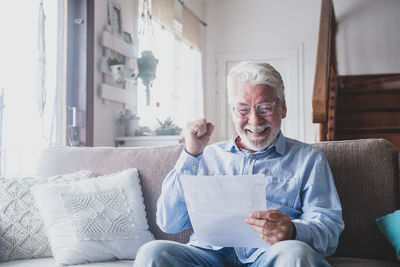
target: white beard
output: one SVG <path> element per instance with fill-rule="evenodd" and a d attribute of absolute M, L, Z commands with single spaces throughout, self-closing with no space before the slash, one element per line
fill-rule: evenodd
<path fill-rule="evenodd" d="M 264 150 L 270 146 L 274 141 L 276 137 L 279 133 L 279 128 L 277 128 L 277 131 L 273 132 L 271 127 L 272 125 L 268 122 L 263 123 L 263 124 L 255 126 L 247 124 L 239 131 L 237 128 L 237 132 L 243 143 L 246 147 L 254 151 L 255 151 L 259 152 Z M 253 132 L 261 132 L 269 127 L 271 132 L 267 136 L 253 137 L 248 136 L 245 131 L 249 130 Z"/>

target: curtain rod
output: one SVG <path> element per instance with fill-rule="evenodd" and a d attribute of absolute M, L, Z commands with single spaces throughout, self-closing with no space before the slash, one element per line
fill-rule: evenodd
<path fill-rule="evenodd" d="M 188 8 L 188 9 L 193 15 L 203 26 L 207 27 L 207 24 L 203 21 L 192 11 Z M 178 0 L 178 1 L 182 6 L 186 6 L 183 1 L 184 0 Z"/>

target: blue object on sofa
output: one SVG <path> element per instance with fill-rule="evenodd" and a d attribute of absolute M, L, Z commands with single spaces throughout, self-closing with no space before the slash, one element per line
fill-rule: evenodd
<path fill-rule="evenodd" d="M 400 261 L 400 210 L 396 210 L 396 211 L 390 214 L 388 214 L 377 219 L 376 222 L 377 226 L 380 231 L 389 241 L 392 245 L 396 252 L 397 257 Z"/>

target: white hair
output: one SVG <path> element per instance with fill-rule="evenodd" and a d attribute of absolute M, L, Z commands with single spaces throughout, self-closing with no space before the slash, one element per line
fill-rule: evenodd
<path fill-rule="evenodd" d="M 267 63 L 260 63 L 248 61 L 243 61 L 232 68 L 229 73 L 227 77 L 228 100 L 230 104 L 233 104 L 233 100 L 235 86 L 247 82 L 254 84 L 266 84 L 274 90 L 275 95 L 279 100 L 283 101 L 285 98 L 284 90 L 284 86 L 282 78 L 279 72 L 273 67 Z"/>

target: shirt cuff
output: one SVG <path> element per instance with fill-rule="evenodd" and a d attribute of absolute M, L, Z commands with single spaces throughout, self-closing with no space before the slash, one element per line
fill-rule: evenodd
<path fill-rule="evenodd" d="M 292 220 L 292 221 L 296 229 L 296 236 L 295 240 L 302 241 L 308 244 L 310 244 L 311 239 L 312 235 L 310 228 L 299 220 L 299 219 Z"/>
<path fill-rule="evenodd" d="M 201 154 L 196 157 L 193 156 L 186 152 L 185 148 L 182 152 L 175 165 L 175 169 L 178 173 L 183 174 L 191 175 L 195 175 L 198 173 L 198 169 L 202 154 Z"/>

